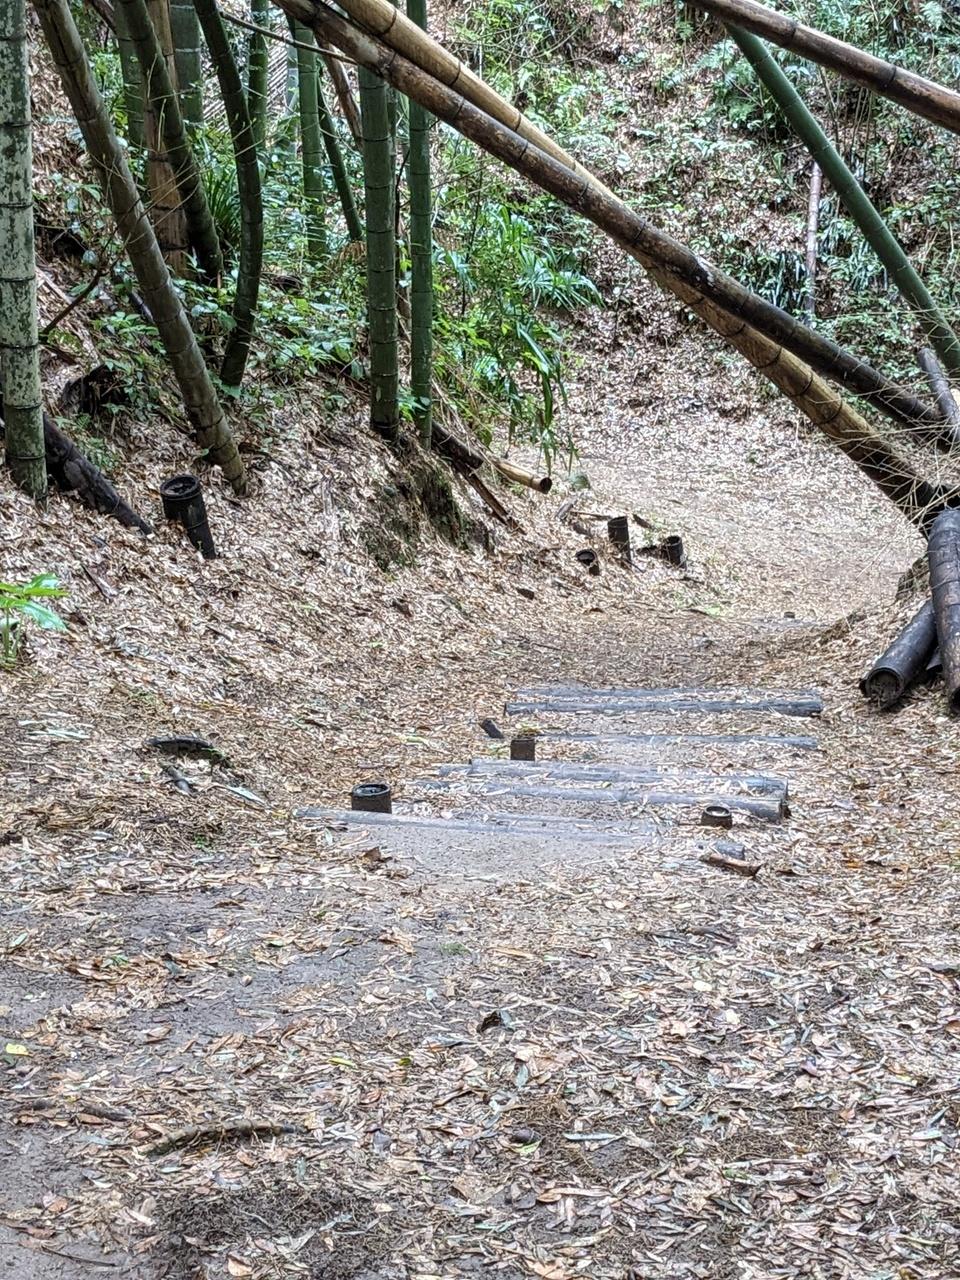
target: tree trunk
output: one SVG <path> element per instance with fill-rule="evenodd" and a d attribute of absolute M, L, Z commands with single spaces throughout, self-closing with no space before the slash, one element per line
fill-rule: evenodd
<path fill-rule="evenodd" d="M 322 144 L 318 108 L 317 55 L 313 48 L 302 47 L 315 45 L 313 31 L 299 23 L 292 23 L 291 33 L 300 46 L 297 50 L 299 116 L 300 122 L 303 198 L 308 259 L 315 264 L 326 255 L 327 245 L 324 211 L 324 194 Z"/>
<path fill-rule="evenodd" d="M 250 33 L 247 74 L 247 99 L 256 148 L 261 156 L 265 155 L 268 95 L 269 50 L 266 37 L 260 32 L 255 31 Z M 255 25 L 267 30 L 272 29 L 273 7 L 268 0 L 251 0 L 251 18 Z"/>
<path fill-rule="evenodd" d="M 320 127 L 332 175 L 338 194 L 347 229 L 348 238 L 352 242 L 359 242 L 363 236 L 363 230 L 357 210 L 354 195 L 344 161 L 336 128 L 323 93 L 322 79 L 318 83 L 318 106 Z"/>
<path fill-rule="evenodd" d="M 217 74 L 233 143 L 241 213 L 241 240 L 233 312 L 234 326 L 227 341 L 220 372 L 221 381 L 229 390 L 238 390 L 242 382 L 254 330 L 262 269 L 264 228 L 260 165 L 254 131 L 240 75 L 216 0 L 193 0 Z"/>
<path fill-rule="evenodd" d="M 751 33 L 732 26 L 728 31 L 737 45 L 829 181 L 848 213 L 872 247 L 906 302 L 914 311 L 918 324 L 951 373 L 960 376 L 960 343 L 950 324 L 862 187 L 802 100 L 790 81 L 761 40 Z"/>
<path fill-rule="evenodd" d="M 167 61 L 164 57 L 148 9 L 147 0 L 116 0 L 118 13 L 122 15 L 141 67 L 148 118 L 157 124 L 166 160 L 172 171 L 180 207 L 178 216 L 185 220 L 188 238 L 194 250 L 201 275 L 208 283 L 218 283 L 223 271 L 223 260 L 217 231 L 207 200 L 202 178 L 187 134 L 175 84 L 170 79 Z"/>
<path fill-rule="evenodd" d="M 107 206 L 111 209 L 138 281 L 141 293 L 155 323 L 183 397 L 187 413 L 199 445 L 209 453 L 210 461 L 220 467 L 236 492 L 243 493 L 246 488 L 245 469 L 181 301 L 164 260 L 154 230 L 148 218 L 90 68 L 67 0 L 33 0 L 48 44 L 99 179 Z"/>
<path fill-rule="evenodd" d="M 753 0 L 691 0 L 695 5 L 729 23 L 760 36 L 804 58 L 826 67 L 880 95 L 897 102 L 911 112 L 956 133 L 960 133 L 960 93 L 883 60 L 811 27 L 804 26 L 784 14 L 769 9 Z"/>
<path fill-rule="evenodd" d="M 434 302 L 433 281 L 433 248 L 430 149 L 432 117 L 420 104 L 411 100 L 409 106 L 409 144 L 408 165 L 410 201 L 411 313 L 411 391 L 415 400 L 414 419 L 422 445 L 429 449 L 432 433 L 432 379 L 433 369 L 432 346 Z M 407 16 L 424 30 L 427 23 L 426 0 L 407 0 Z"/>
<path fill-rule="evenodd" d="M 25 0 L 4 0 L 0 7 L 0 83 L 5 87 L 0 99 L 0 382 L 5 420 L 5 459 L 16 484 L 37 501 L 45 501 L 47 490 L 38 343 L 37 296 L 33 223 L 31 106 Z"/>
<path fill-rule="evenodd" d="M 933 487 L 800 359 L 712 299 L 706 290 L 715 288 L 718 275 L 694 257 L 697 269 L 686 272 L 683 247 L 653 228 L 588 175 L 587 180 L 465 100 L 406 59 L 359 30 L 327 8 L 315 10 L 315 31 L 356 60 L 367 75 L 375 69 L 431 112 L 597 225 L 648 269 L 655 280 L 681 300 L 725 338 L 781 390 L 920 528 L 954 495 Z M 299 7 L 303 0 L 277 0 L 282 6 Z M 680 268 L 691 278 L 684 280 Z"/>
<path fill-rule="evenodd" d="M 631 211 L 581 165 L 466 67 L 385 0 L 343 0 L 342 7 L 371 30 L 388 31 L 386 49 L 326 7 L 316 9 L 312 19 L 334 44 L 367 38 L 366 54 L 386 71 L 394 50 L 406 57 L 442 87 L 455 87 L 455 99 L 467 101 L 582 180 L 580 189 L 563 179 L 567 194 L 559 197 L 590 218 L 589 205 L 596 195 L 611 199 L 631 220 L 637 244 L 674 279 L 684 279 L 700 292 L 792 352 L 818 372 L 848 388 L 897 423 L 923 438 L 941 442 L 942 418 L 937 410 L 857 357 L 748 290 L 688 248 Z M 282 8 L 299 15 L 315 11 L 311 0 L 274 0 Z M 459 123 L 447 121 L 462 132 Z"/>
<path fill-rule="evenodd" d="M 200 129 L 204 122 L 203 87 L 203 74 L 200 31 L 197 15 L 191 0 L 169 0 L 170 22 L 177 83 L 179 88 L 179 103 L 183 120 L 192 132 Z"/>
<path fill-rule="evenodd" d="M 137 55 L 127 29 L 122 6 L 118 6 L 114 12 L 116 35 L 123 87 L 123 98 L 126 121 L 126 136 L 131 148 L 140 151 L 145 147 L 143 87 Z"/>
<path fill-rule="evenodd" d="M 816 318 L 816 277 L 817 273 L 819 214 L 822 186 L 822 171 L 819 165 L 814 161 L 811 172 L 806 238 L 806 272 L 805 311 L 810 321 Z"/>
<path fill-rule="evenodd" d="M 365 222 L 367 249 L 367 285 L 370 375 L 370 420 L 372 429 L 388 439 L 395 439 L 399 424 L 398 385 L 398 338 L 396 280 L 395 174 L 387 83 L 379 75 L 361 65 L 359 72 L 365 194 Z"/>

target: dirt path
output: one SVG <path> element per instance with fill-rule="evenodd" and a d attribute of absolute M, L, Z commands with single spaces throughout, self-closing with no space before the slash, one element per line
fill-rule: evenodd
<path fill-rule="evenodd" d="M 875 640 L 811 625 L 887 597 L 913 546 L 844 468 L 754 411 L 724 431 L 701 405 L 667 434 L 622 438 L 587 426 L 585 456 L 594 506 L 637 507 L 688 541 L 689 574 L 653 564 L 629 578 L 609 562 L 598 588 L 571 578 L 538 525 L 532 551 L 471 579 L 481 604 L 506 581 L 511 603 L 469 623 L 437 603 L 464 574 L 464 560 L 446 562 L 423 596 L 412 572 L 393 585 L 415 615 L 371 613 L 372 648 L 289 671 L 289 652 L 321 652 L 324 630 L 287 633 L 278 607 L 247 642 L 224 593 L 209 579 L 228 646 L 229 701 L 212 684 L 224 655 L 198 655 L 186 611 L 182 635 L 109 649 L 112 602 L 101 602 L 80 656 L 109 674 L 95 700 L 70 687 L 44 650 L 11 718 L 10 807 L 3 847 L 5 1063 L 0 1131 L 5 1259 L 26 1276 L 417 1278 L 486 1274 L 519 1277 L 946 1277 L 957 1254 L 957 1029 L 955 732 L 928 696 L 891 723 L 867 716 L 853 698 L 848 670 Z M 397 784 L 440 762 L 487 752 L 475 722 L 523 686 L 563 681 L 606 686 L 820 687 L 819 752 L 713 745 L 656 749 L 658 765 L 760 770 L 789 778 L 793 815 L 784 825 L 746 822 L 735 833 L 764 869 L 749 879 L 701 863 L 702 833 L 683 812 L 664 842 L 319 829 L 293 816 L 297 805 L 342 796 L 346 779 L 384 767 Z M 184 765 L 199 790 L 183 797 L 138 744 L 165 725 L 220 731 L 236 776 Z M 761 714 L 683 717 L 685 731 L 796 732 L 798 722 Z M 138 626 L 150 589 L 122 545 L 109 567 Z M 355 651 L 379 585 L 357 582 L 347 638 Z M 240 1119 L 290 1127 L 254 1136 L 222 1128 Z M 165 1152 L 150 1145 L 197 1124 L 208 1130 Z M 600 423 L 612 413 L 612 395 L 595 387 L 589 413 Z M 556 758 L 576 759 L 584 744 L 546 739 Z M 676 719 L 645 715 L 642 731 L 675 731 Z M 767 458 L 754 484 L 746 450 Z M 373 731 L 395 744 L 372 756 Z M 535 582 L 533 604 L 511 591 Z"/>

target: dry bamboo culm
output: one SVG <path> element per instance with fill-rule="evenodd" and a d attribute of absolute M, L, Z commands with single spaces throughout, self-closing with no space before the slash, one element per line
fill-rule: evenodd
<path fill-rule="evenodd" d="M 731 343 L 845 453 L 916 524 L 923 527 L 951 496 L 930 484 L 807 364 L 750 322 L 755 312 L 779 327 L 781 319 L 820 343 L 820 337 L 750 293 L 637 215 L 455 59 L 383 0 L 344 0 L 344 8 L 379 12 L 382 27 L 417 55 L 417 64 L 321 3 L 310 0 L 277 0 L 281 8 L 313 26 L 316 33 L 360 64 L 371 69 L 464 135 L 596 224 L 651 272 L 652 277 Z M 919 416 L 940 428 L 941 414 L 844 352 L 848 364 L 873 378 L 873 402 L 881 404 L 902 394 L 912 406 L 903 417 L 914 424 Z M 482 86 L 475 92 L 496 114 L 496 118 L 435 77 L 436 70 L 460 90 Z M 383 23 L 384 13 L 394 14 L 392 23 Z M 830 369 L 840 381 L 834 362 Z"/>

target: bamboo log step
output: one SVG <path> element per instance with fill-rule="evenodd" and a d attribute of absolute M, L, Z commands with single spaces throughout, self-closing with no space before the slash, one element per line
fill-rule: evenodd
<path fill-rule="evenodd" d="M 546 837 L 605 843 L 648 839 L 655 842 L 665 839 L 664 829 L 654 820 L 647 818 L 625 818 L 606 822 L 555 814 L 465 810 L 452 812 L 449 816 L 412 812 L 379 813 L 309 806 L 296 811 L 297 818 L 327 826 L 336 825 L 442 829 L 454 837 L 459 833 L 482 833 L 498 837 Z"/>
<path fill-rule="evenodd" d="M 788 783 L 782 779 L 752 774 L 722 774 L 665 767 L 660 769 L 619 764 L 610 765 L 552 761 L 521 762 L 475 759 L 466 764 L 439 765 L 437 772 L 440 777 L 486 777 L 516 779 L 528 778 L 548 781 L 554 778 L 605 784 L 610 783 L 644 784 L 677 788 L 698 786 L 712 791 L 736 794 L 777 796 L 784 800 L 788 799 Z"/>
<path fill-rule="evenodd" d="M 521 802 L 528 800 L 546 800 L 556 805 L 599 806 L 614 804 L 641 808 L 694 807 L 699 810 L 710 804 L 718 804 L 736 812 L 743 812 L 764 821 L 779 822 L 785 816 L 786 806 L 781 798 L 765 799 L 719 793 L 714 789 L 698 790 L 694 788 L 672 790 L 651 785 L 639 785 L 632 787 L 542 785 L 521 780 L 500 782 L 467 777 L 458 783 L 436 780 L 425 780 L 410 784 L 416 791 L 438 796 L 447 795 L 456 797 L 462 802 L 469 796 L 511 797 Z M 405 794 L 407 803 L 415 797 Z"/>
<path fill-rule="evenodd" d="M 803 735 L 752 734 L 679 734 L 650 732 L 601 734 L 584 731 L 545 729 L 538 733 L 537 737 L 560 741 L 581 742 L 588 748 L 604 749 L 611 747 L 663 748 L 709 746 L 724 746 L 734 748 L 768 747 L 790 751 L 818 750 L 819 744 L 815 737 Z"/>
<path fill-rule="evenodd" d="M 771 695 L 757 697 L 675 694 L 672 698 L 635 696 L 631 697 L 616 697 L 609 693 L 591 694 L 585 693 L 580 696 L 545 696 L 507 703 L 504 709 L 507 716 L 537 713 L 618 715 L 639 714 L 707 714 L 753 712 L 771 713 L 799 717 L 815 717 L 823 712 L 823 702 L 816 695 L 801 695 L 790 697 Z"/>

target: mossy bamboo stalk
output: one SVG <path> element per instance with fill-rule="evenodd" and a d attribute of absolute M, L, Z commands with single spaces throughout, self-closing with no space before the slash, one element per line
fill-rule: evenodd
<path fill-rule="evenodd" d="M 396 286 L 395 173 L 387 82 L 371 70 L 361 65 L 359 72 L 360 100 L 363 142 L 370 380 L 370 420 L 372 429 L 390 440 L 396 436 L 399 424 L 398 328 Z"/>
<path fill-rule="evenodd" d="M 216 71 L 233 144 L 241 215 L 240 248 L 233 308 L 233 327 L 226 344 L 220 370 L 221 382 L 232 391 L 238 390 L 242 382 L 255 327 L 263 260 L 264 222 L 260 166 L 254 128 L 238 67 L 216 0 L 192 0 Z"/>
<path fill-rule="evenodd" d="M 38 502 L 46 499 L 47 483 L 38 341 L 37 296 L 33 216 L 32 169 L 32 133 L 28 43 L 24 0 L 5 0 L 0 7 L 0 83 L 5 87 L 0 99 L 0 376 L 5 424 L 5 458 L 15 483 Z"/>
<path fill-rule="evenodd" d="M 170 79 L 168 61 L 164 56 L 145 0 L 116 0 L 116 11 L 121 14 L 141 67 L 145 96 L 150 114 L 156 121 L 165 154 L 171 166 L 189 237 L 201 276 L 210 283 L 218 281 L 223 271 L 223 260 L 217 229 L 209 207 L 200 171 L 188 136 L 176 86 Z"/>
<path fill-rule="evenodd" d="M 123 98 L 126 121 L 126 137 L 132 149 L 142 150 L 145 144 L 143 86 L 136 51 L 130 38 L 122 8 L 114 9 L 114 17 L 123 91 Z"/>
<path fill-rule="evenodd" d="M 301 141 L 302 183 L 308 259 L 312 262 L 318 262 L 326 255 L 327 243 L 324 210 L 324 193 L 322 143 L 318 107 L 317 55 L 314 48 L 315 40 L 311 28 L 293 22 L 291 32 L 297 43 L 298 97 Z"/>
<path fill-rule="evenodd" d="M 941 432 L 942 418 L 939 411 L 865 362 L 772 304 L 755 295 L 707 261 L 648 222 L 641 220 L 652 259 L 658 259 L 672 277 L 682 273 L 705 295 L 735 315 L 745 315 L 751 325 L 785 347 L 819 373 L 839 383 L 897 423 L 923 438 L 949 447 Z M 391 52 L 404 56 L 442 86 L 454 88 L 455 93 L 569 169 L 586 184 L 616 199 L 595 177 L 546 134 L 386 0 L 343 0 L 342 8 L 371 29 L 386 32 L 387 55 L 377 55 L 386 67 Z M 318 0 L 275 0 L 279 7 L 305 21 L 320 24 L 333 44 L 338 15 Z M 346 39 L 356 38 L 344 30 Z"/>
<path fill-rule="evenodd" d="M 377 72 L 440 118 L 598 226 L 648 269 L 653 277 L 732 344 L 844 452 L 921 529 L 957 493 L 932 486 L 850 406 L 804 363 L 767 335 L 756 330 L 743 317 L 732 314 L 705 293 L 718 274 L 701 264 L 690 273 L 675 243 L 647 223 L 584 171 L 576 172 L 473 105 L 412 62 L 368 35 L 327 7 L 312 0 L 277 0 L 281 7 L 300 15 L 310 6 L 316 33 L 338 46 L 368 72 Z"/>
<path fill-rule="evenodd" d="M 198 444 L 221 469 L 235 491 L 242 494 L 246 488 L 245 469 L 182 302 L 174 284 L 133 179 L 90 68 L 68 0 L 33 0 L 46 40 L 98 176 L 103 193 L 127 250 L 141 293 L 156 326 L 181 393 Z"/>
<path fill-rule="evenodd" d="M 873 249 L 903 297 L 914 311 L 921 328 L 949 371 L 960 376 L 960 342 L 943 312 L 927 289 L 899 243 L 841 156 L 807 107 L 789 79 L 762 41 L 750 32 L 731 25 L 729 33 L 798 136 L 833 187 L 845 208 Z"/>
<path fill-rule="evenodd" d="M 788 17 L 752 0 L 692 0 L 697 7 L 837 73 L 905 107 L 908 111 L 956 133 L 960 133 L 960 92 L 943 86 Z"/>
<path fill-rule="evenodd" d="M 432 117 L 418 102 L 411 100 L 409 106 L 408 182 L 410 195 L 411 319 L 411 391 L 415 400 L 414 419 L 422 445 L 429 448 L 432 434 L 433 326 L 434 309 L 432 203 L 430 153 Z M 407 17 L 424 30 L 427 23 L 426 0 L 407 0 Z"/>
<path fill-rule="evenodd" d="M 321 79 L 318 83 L 317 94 L 320 127 L 333 179 L 340 201 L 349 240 L 358 243 L 363 237 L 363 229 L 357 209 L 353 191 L 346 168 L 335 124 L 325 98 Z"/>
<path fill-rule="evenodd" d="M 262 156 L 265 148 L 266 138 L 269 54 L 267 40 L 262 31 L 253 30 L 250 34 L 247 73 L 247 101 L 257 150 Z M 251 0 L 251 13 L 253 25 L 267 30 L 271 29 L 273 9 L 269 0 Z"/>
<path fill-rule="evenodd" d="M 200 28 L 192 0 L 170 0 L 170 21 L 180 108 L 184 122 L 191 131 L 199 130 L 204 123 L 203 89 L 203 75 Z"/>

